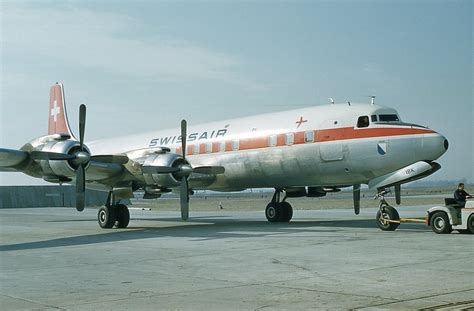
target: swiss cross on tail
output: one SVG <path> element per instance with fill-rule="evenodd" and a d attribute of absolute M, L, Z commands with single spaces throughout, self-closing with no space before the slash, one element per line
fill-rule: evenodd
<path fill-rule="evenodd" d="M 49 115 L 48 130 L 48 135 L 55 134 L 67 134 L 72 136 L 69 126 L 66 113 L 64 96 L 64 92 L 62 84 L 57 83 L 51 87 L 50 92 Z"/>

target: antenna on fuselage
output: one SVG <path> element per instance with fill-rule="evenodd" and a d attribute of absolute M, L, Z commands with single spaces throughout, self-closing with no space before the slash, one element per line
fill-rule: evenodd
<path fill-rule="evenodd" d="M 372 95 L 370 96 L 371 100 L 371 105 L 374 105 L 375 103 L 375 97 L 377 96 L 374 95 Z"/>
<path fill-rule="evenodd" d="M 327 98 L 330 100 L 331 104 L 335 104 L 335 103 L 334 99 L 330 97 L 331 98 Z"/>
<path fill-rule="evenodd" d="M 351 102 L 349 101 L 347 101 L 347 103 L 350 107 L 351 106 Z"/>

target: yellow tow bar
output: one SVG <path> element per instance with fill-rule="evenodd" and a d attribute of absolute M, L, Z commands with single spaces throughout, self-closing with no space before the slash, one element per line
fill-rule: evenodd
<path fill-rule="evenodd" d="M 425 218 L 401 218 L 398 220 L 392 220 L 383 218 L 383 222 L 386 223 L 398 223 L 396 224 L 405 223 L 422 223 L 427 224 L 427 217 Z"/>

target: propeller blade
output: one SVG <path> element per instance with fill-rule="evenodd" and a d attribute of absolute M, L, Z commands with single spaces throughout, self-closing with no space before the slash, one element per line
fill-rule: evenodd
<path fill-rule="evenodd" d="M 70 160 L 76 158 L 74 157 L 76 156 L 67 154 L 61 153 L 49 152 L 37 151 L 33 151 L 29 154 L 33 160 Z"/>
<path fill-rule="evenodd" d="M 189 196 L 188 181 L 186 177 L 184 177 L 181 182 L 180 193 L 180 198 L 181 216 L 182 220 L 187 220 L 189 217 Z"/>
<path fill-rule="evenodd" d="M 401 201 L 401 184 L 397 184 L 396 186 L 395 184 L 395 192 L 396 204 L 399 205 L 400 205 Z"/>
<path fill-rule="evenodd" d="M 196 173 L 202 174 L 215 175 L 222 174 L 225 172 L 225 168 L 221 166 L 203 166 L 199 167 L 193 168 L 193 172 Z"/>
<path fill-rule="evenodd" d="M 187 124 L 186 120 L 183 119 L 181 122 L 181 133 L 182 151 L 182 155 L 184 161 L 185 159 L 186 153 L 186 149 L 187 131 Z"/>
<path fill-rule="evenodd" d="M 86 112 L 86 106 L 83 104 L 80 105 L 79 114 L 79 139 L 81 150 L 83 150 L 84 137 L 85 133 Z"/>
<path fill-rule="evenodd" d="M 79 212 L 80 211 L 84 210 L 85 202 L 85 173 L 84 166 L 80 164 L 76 172 L 76 208 Z"/>
<path fill-rule="evenodd" d="M 97 162 L 109 163 L 124 164 L 128 163 L 129 159 L 127 155 L 124 155 L 119 154 L 115 155 L 97 155 L 91 156 L 91 158 L 90 160 Z"/>
<path fill-rule="evenodd" d="M 179 170 L 181 169 L 172 167 L 166 166 L 143 166 L 142 168 L 142 172 L 146 174 L 162 174 L 175 173 L 181 171 Z"/>
<path fill-rule="evenodd" d="M 353 185 L 353 193 L 354 211 L 357 216 L 360 212 L 360 192 L 361 186 L 360 184 L 357 184 Z"/>

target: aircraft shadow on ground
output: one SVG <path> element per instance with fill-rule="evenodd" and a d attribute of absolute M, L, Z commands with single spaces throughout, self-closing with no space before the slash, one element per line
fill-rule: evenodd
<path fill-rule="evenodd" d="M 97 244 L 101 243 L 175 237 L 180 238 L 187 238 L 199 241 L 233 238 L 240 239 L 273 238 L 292 238 L 292 234 L 304 234 L 307 238 L 310 234 L 316 239 L 326 240 L 330 238 L 337 238 L 345 240 L 360 240 L 367 239 L 363 236 L 340 235 L 349 228 L 373 229 L 373 234 L 397 234 L 397 232 L 419 232 L 430 231 L 428 227 L 418 224 L 403 224 L 396 232 L 383 232 L 376 227 L 375 220 L 370 219 L 348 220 L 293 221 L 289 223 L 269 223 L 265 221 L 251 221 L 210 217 L 196 217 L 181 225 L 149 227 L 130 226 L 126 229 L 104 229 L 101 233 L 68 237 L 39 241 L 5 245 L 0 245 L 0 252 L 63 247 Z M 131 221 L 143 220 L 149 221 L 174 222 L 182 221 L 178 218 L 135 218 Z M 60 221 L 87 221 L 82 220 L 66 220 Z M 87 220 L 92 222 L 96 220 Z"/>

